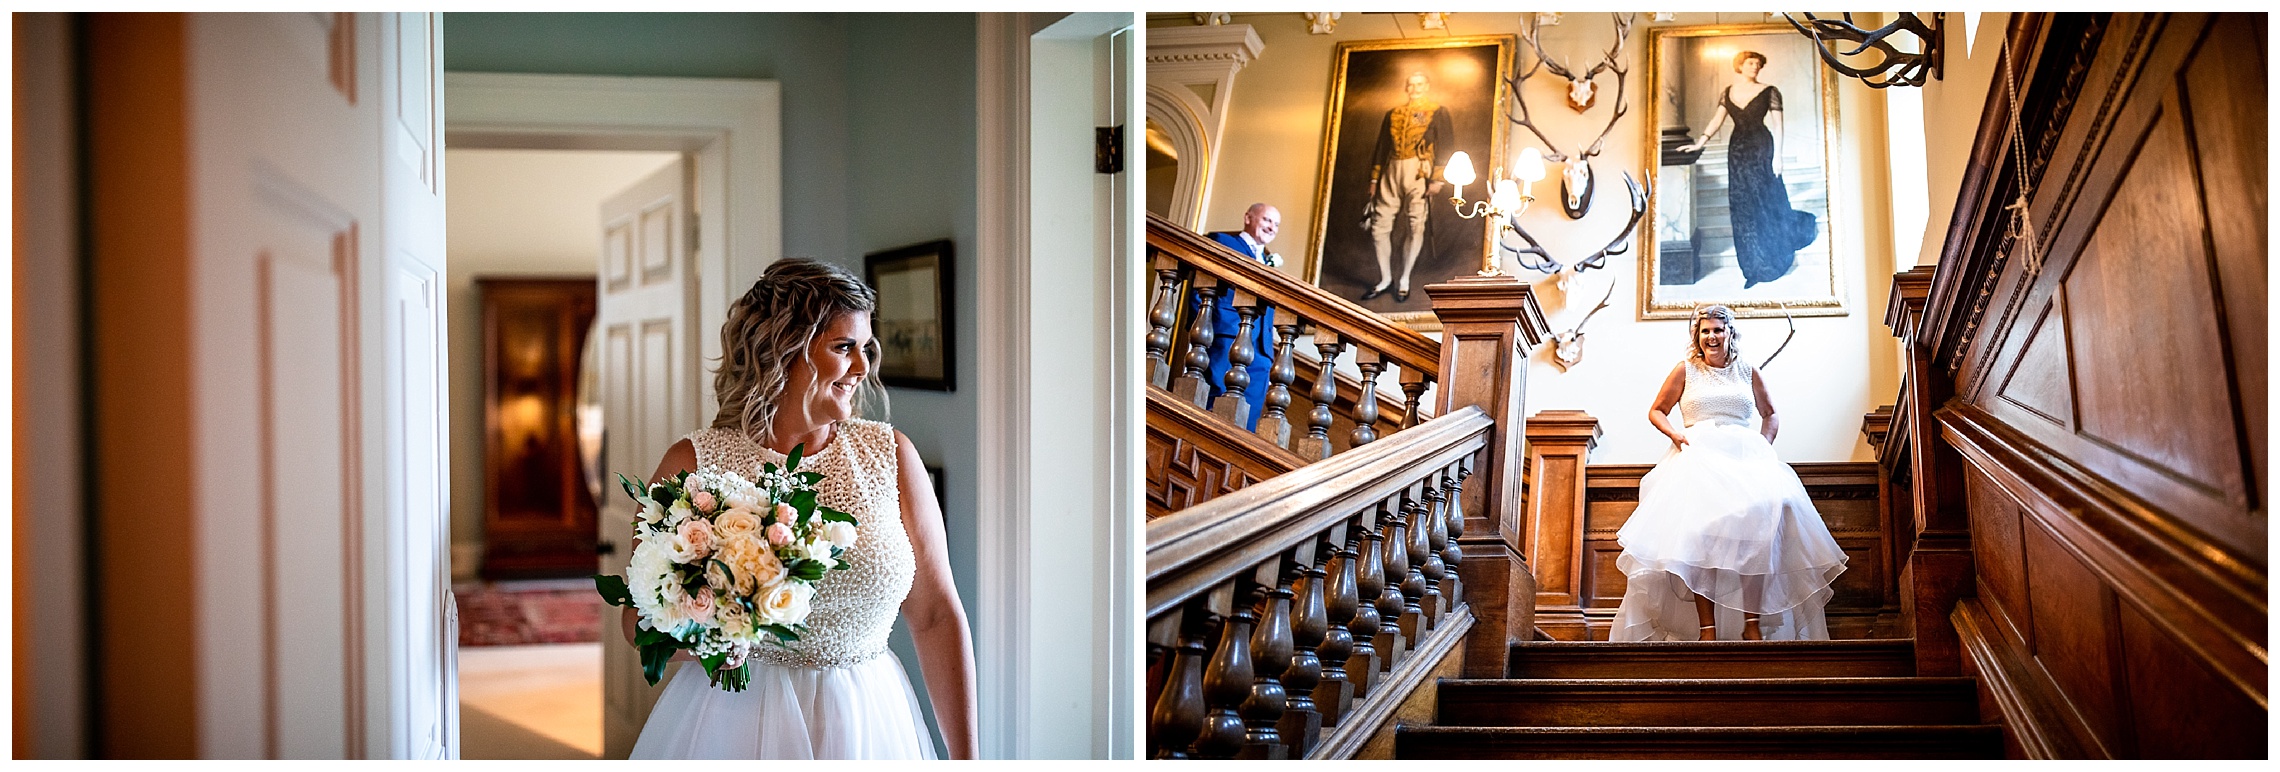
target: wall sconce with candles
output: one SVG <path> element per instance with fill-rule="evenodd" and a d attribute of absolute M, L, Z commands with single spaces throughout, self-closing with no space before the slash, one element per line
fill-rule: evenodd
<path fill-rule="evenodd" d="M 1515 229 L 1517 219 L 1533 203 L 1532 183 L 1544 179 L 1546 171 L 1542 153 L 1532 146 L 1523 149 L 1511 168 L 1511 174 L 1508 178 L 1502 168 L 1493 168 L 1487 185 L 1488 197 L 1485 201 L 1475 201 L 1468 207 L 1463 188 L 1479 178 L 1469 155 L 1463 151 L 1453 153 L 1444 171 L 1444 179 L 1453 185 L 1452 205 L 1458 215 L 1466 219 L 1493 217 L 1496 224 L 1495 249 L 1487 250 L 1479 276 L 1503 276 L 1497 251 L 1503 248 L 1504 231 Z M 1561 266 L 1547 257 L 1542 263 L 1521 262 L 1521 268 L 1547 273 L 1556 272 Z"/>

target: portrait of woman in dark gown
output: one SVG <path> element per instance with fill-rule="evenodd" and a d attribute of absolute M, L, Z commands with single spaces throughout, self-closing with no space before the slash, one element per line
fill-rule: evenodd
<path fill-rule="evenodd" d="M 1813 213 L 1792 209 L 1788 191 L 1777 166 L 1781 156 L 1783 106 L 1780 90 L 1757 79 L 1767 60 L 1764 54 L 1745 50 L 1735 56 L 1734 67 L 1742 81 L 1722 89 L 1716 110 L 1706 130 L 1693 142 L 1678 149 L 1686 153 L 1699 149 L 1731 119 L 1727 153 L 1729 213 L 1736 254 L 1746 288 L 1783 277 L 1793 269 L 1796 251 L 1815 241 L 1819 224 Z"/>

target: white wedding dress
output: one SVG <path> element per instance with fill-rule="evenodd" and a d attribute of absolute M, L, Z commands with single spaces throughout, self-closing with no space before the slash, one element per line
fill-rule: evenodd
<path fill-rule="evenodd" d="M 636 759 L 934 759 L 934 749 L 915 695 L 898 658 L 888 650 L 888 638 L 915 571 L 914 554 L 901 519 L 895 434 L 887 424 L 849 419 L 840 423 L 833 441 L 804 458 L 799 470 L 820 472 L 819 503 L 857 517 L 860 536 L 845 556 L 849 566 L 829 572 L 818 584 L 805 634 L 787 648 L 761 647 L 749 661 L 753 676 L 746 691 L 731 692 L 713 687 L 701 666 L 684 662 L 670 675 L 630 755 Z M 690 434 L 698 464 L 756 476 L 763 461 L 782 464 L 784 457 L 729 429 L 709 429 Z"/>
<path fill-rule="evenodd" d="M 1629 582 L 1610 631 L 1610 641 L 1698 640 L 1701 624 L 1693 599 L 1700 594 L 1717 604 L 1718 639 L 1739 639 L 1743 612 L 1760 614 L 1760 633 L 1765 640 L 1826 640 L 1828 635 L 1823 609 L 1848 558 L 1831 535 L 1795 473 L 1751 425 L 1755 410 L 1752 367 L 1741 361 L 1719 369 L 1690 358 L 1679 405 L 1688 446 L 1673 449 L 1640 483 L 1638 507 L 1617 535 L 1623 550 L 1616 563 Z"/>

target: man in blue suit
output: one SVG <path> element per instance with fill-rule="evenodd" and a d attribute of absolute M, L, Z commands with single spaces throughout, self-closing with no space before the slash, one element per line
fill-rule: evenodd
<path fill-rule="evenodd" d="M 1268 387 L 1269 372 L 1274 361 L 1273 309 L 1263 309 L 1253 324 L 1254 357 L 1246 370 L 1250 376 L 1250 383 L 1243 395 L 1245 404 L 1240 423 L 1248 430 L 1255 430 Z M 1237 253 L 1271 266 L 1280 262 L 1265 250 L 1279 231 L 1280 213 L 1274 206 L 1256 202 L 1246 211 L 1241 232 L 1212 232 L 1211 237 Z M 1211 347 L 1208 375 L 1209 388 L 1214 400 L 1226 390 L 1225 381 L 1235 337 L 1240 328 L 1240 320 L 1229 294 L 1222 294 L 1215 302 L 1214 325 L 1215 336 Z"/>

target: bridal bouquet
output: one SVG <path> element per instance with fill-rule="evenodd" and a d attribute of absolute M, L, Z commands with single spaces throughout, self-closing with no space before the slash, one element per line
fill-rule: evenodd
<path fill-rule="evenodd" d="M 846 567 L 841 557 L 857 538 L 855 517 L 817 505 L 816 485 L 824 478 L 821 473 L 797 471 L 805 447 L 795 447 L 782 466 L 766 463 L 757 481 L 711 467 L 681 474 L 646 487 L 620 474 L 619 483 L 640 507 L 634 527 L 638 539 L 625 576 L 595 575 L 598 592 L 612 605 L 633 607 L 638 613 L 636 641 L 649 684 L 657 684 L 671 655 L 683 649 L 693 651 L 716 687 L 741 692 L 751 681 L 745 661 L 755 645 L 780 645 L 800 638 L 816 583 L 829 571 Z"/>

